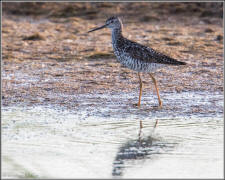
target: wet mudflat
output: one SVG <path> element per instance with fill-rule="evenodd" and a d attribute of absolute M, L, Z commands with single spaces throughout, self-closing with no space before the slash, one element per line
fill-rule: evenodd
<path fill-rule="evenodd" d="M 3 108 L 3 121 L 2 125 L 3 131 L 3 177 L 10 177 L 62 178 L 107 178 L 118 177 L 130 178 L 134 177 L 138 178 L 143 177 L 160 178 L 173 177 L 199 177 L 203 178 L 210 177 L 222 177 L 223 151 L 223 95 L 215 93 L 213 94 L 196 93 L 188 92 L 190 93 L 162 94 L 164 101 L 164 107 L 161 111 L 151 105 L 158 101 L 151 96 L 144 96 L 142 109 L 138 109 L 129 104 L 127 99 L 133 100 L 134 94 L 96 94 L 98 95 L 89 94 L 78 96 L 80 107 L 73 110 L 69 110 L 58 106 L 38 106 L 24 107 L 20 106 Z M 140 131 L 139 124 L 141 120 L 144 126 Z M 154 129 L 155 121 L 159 121 L 157 127 Z M 202 174 L 202 169 L 208 170 Z"/>
<path fill-rule="evenodd" d="M 3 40 L 2 97 L 2 160 L 3 170 L 2 177 L 7 178 L 111 178 L 115 177 L 132 178 L 218 178 L 223 176 L 223 46 L 223 37 L 222 18 L 216 15 L 207 16 L 207 11 L 201 6 L 192 6 L 188 8 L 193 11 L 192 18 L 182 15 L 178 16 L 171 11 L 170 6 L 164 6 L 161 13 L 158 6 L 153 4 L 151 14 L 142 14 L 131 16 L 130 9 L 135 8 L 141 12 L 147 11 L 149 7 L 135 3 L 120 3 L 117 12 L 124 18 L 124 36 L 141 43 L 150 46 L 175 58 L 189 63 L 184 67 L 170 67 L 162 69 L 155 74 L 159 87 L 163 106 L 162 110 L 157 108 L 157 96 L 150 78 L 147 74 L 143 74 L 144 89 L 141 109 L 134 106 L 138 99 L 138 78 L 136 73 L 120 66 L 113 55 L 110 40 L 110 30 L 105 30 L 92 34 L 85 34 L 87 30 L 104 23 L 105 15 L 113 14 L 114 3 L 93 4 L 98 8 L 105 8 L 103 15 L 99 15 L 90 5 L 84 3 L 69 5 L 65 2 L 64 6 L 58 6 L 54 3 L 54 10 L 47 15 L 43 12 L 34 11 L 41 14 L 15 15 L 6 11 L 3 17 L 2 36 Z M 18 13 L 13 6 L 4 6 L 11 12 Z M 173 6 L 178 11 L 186 6 Z M 41 4 L 43 11 L 50 5 Z M 78 13 L 80 7 L 86 14 Z M 127 12 L 121 11 L 129 5 Z M 78 12 L 69 16 L 68 12 Z M 144 127 L 140 130 L 140 120 Z M 193 8 L 198 8 L 196 15 Z M 157 120 L 157 127 L 153 128 Z M 40 6 L 38 3 L 31 6 Z"/>

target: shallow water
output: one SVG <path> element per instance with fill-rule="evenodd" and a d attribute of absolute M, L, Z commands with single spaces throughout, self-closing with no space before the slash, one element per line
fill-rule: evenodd
<path fill-rule="evenodd" d="M 21 106 L 2 107 L 2 178 L 111 178 L 115 177 L 132 178 L 219 178 L 223 177 L 223 97 L 222 93 L 197 92 L 184 92 L 182 93 L 168 93 L 160 94 L 164 104 L 163 109 L 157 109 L 157 98 L 155 95 L 143 94 L 142 103 L 140 110 L 131 104 L 137 100 L 136 93 L 120 94 L 91 94 L 77 95 L 74 109 L 69 109 L 59 105 L 25 107 Z M 140 121 L 142 121 L 144 127 L 140 130 Z M 157 120 L 157 127 L 153 128 Z M 70 99 L 68 96 L 64 99 Z"/>

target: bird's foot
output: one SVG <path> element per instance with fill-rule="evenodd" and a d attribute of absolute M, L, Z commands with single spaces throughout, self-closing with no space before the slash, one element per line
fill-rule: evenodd
<path fill-rule="evenodd" d="M 162 106 L 162 101 L 159 101 L 159 107 L 161 110 Z"/>
<path fill-rule="evenodd" d="M 140 108 L 140 104 L 138 103 L 133 104 L 134 107 L 136 107 Z"/>
<path fill-rule="evenodd" d="M 155 105 L 151 107 L 156 110 L 161 109 L 162 109 L 162 103 L 159 103 L 159 105 Z"/>

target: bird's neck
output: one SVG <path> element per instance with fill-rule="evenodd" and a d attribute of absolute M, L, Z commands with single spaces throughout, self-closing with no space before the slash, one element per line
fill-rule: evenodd
<path fill-rule="evenodd" d="M 112 43 L 115 43 L 116 42 L 122 38 L 122 28 L 121 27 L 119 28 L 112 29 Z"/>

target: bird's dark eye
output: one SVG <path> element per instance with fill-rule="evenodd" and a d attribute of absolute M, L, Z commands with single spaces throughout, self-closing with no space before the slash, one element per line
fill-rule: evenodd
<path fill-rule="evenodd" d="M 108 19 L 107 22 L 107 23 L 111 24 L 109 23 L 114 23 L 116 19 L 114 18 L 116 17 L 112 17 Z"/>

